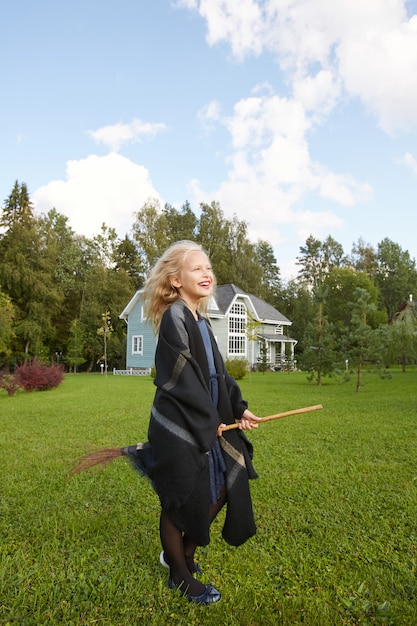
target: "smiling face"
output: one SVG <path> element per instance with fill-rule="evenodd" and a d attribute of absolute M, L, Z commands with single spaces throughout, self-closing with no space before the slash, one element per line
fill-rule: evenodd
<path fill-rule="evenodd" d="M 201 298 L 209 296 L 213 282 L 213 274 L 210 262 L 208 258 L 203 252 L 197 251 L 190 251 L 185 256 L 182 268 L 178 276 L 174 277 L 171 282 L 178 292 L 180 297 L 186 302 L 191 309 L 195 312 L 199 301 Z"/>

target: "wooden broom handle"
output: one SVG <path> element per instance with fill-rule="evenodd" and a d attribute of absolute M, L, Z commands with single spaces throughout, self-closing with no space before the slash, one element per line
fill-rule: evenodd
<path fill-rule="evenodd" d="M 264 422 L 270 421 L 287 417 L 288 416 L 309 412 L 321 409 L 324 407 L 320 404 L 316 405 L 302 408 L 288 411 L 264 417 L 254 423 L 260 424 Z M 239 421 L 232 424 L 229 424 L 219 429 L 221 432 L 229 430 L 239 428 Z"/>

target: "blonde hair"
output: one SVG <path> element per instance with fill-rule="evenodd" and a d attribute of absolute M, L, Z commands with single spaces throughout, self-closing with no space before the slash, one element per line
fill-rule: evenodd
<path fill-rule="evenodd" d="M 142 293 L 142 302 L 146 318 L 152 323 L 156 334 L 158 332 L 162 316 L 166 309 L 179 298 L 179 294 L 176 288 L 172 284 L 171 279 L 178 276 L 183 266 L 184 260 L 187 254 L 192 251 L 198 251 L 207 254 L 200 244 L 189 240 L 182 240 L 172 244 L 157 261 L 151 270 L 145 283 L 144 289 Z M 203 314 L 206 314 L 210 297 L 209 295 L 200 299 L 198 306 L 198 311 Z M 215 291 L 215 280 L 213 275 L 213 280 L 211 292 Z"/>

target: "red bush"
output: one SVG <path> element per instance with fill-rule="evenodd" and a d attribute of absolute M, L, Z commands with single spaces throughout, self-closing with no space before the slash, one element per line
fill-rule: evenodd
<path fill-rule="evenodd" d="M 3 371 L 0 371 L 0 388 L 4 389 L 7 392 L 9 396 L 13 396 L 20 387 L 20 385 L 15 376 L 7 373 Z"/>
<path fill-rule="evenodd" d="M 62 382 L 64 375 L 64 371 L 62 366 L 58 365 L 45 366 L 37 361 L 33 361 L 17 368 L 15 376 L 18 383 L 24 390 L 29 392 L 37 390 L 47 390 L 56 387 Z"/>

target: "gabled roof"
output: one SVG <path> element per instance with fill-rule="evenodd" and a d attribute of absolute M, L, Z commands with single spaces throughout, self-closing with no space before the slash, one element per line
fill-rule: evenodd
<path fill-rule="evenodd" d="M 290 321 L 276 309 L 272 306 L 255 296 L 247 293 L 233 284 L 219 285 L 210 304 L 208 312 L 209 316 L 225 316 L 238 297 L 243 298 L 247 300 L 248 307 L 257 321 L 261 321 L 268 322 L 272 324 L 284 324 L 291 325 Z M 143 289 L 139 289 L 133 296 L 118 318 L 127 320 L 130 314 L 140 299 Z"/>
<path fill-rule="evenodd" d="M 272 321 L 276 321 L 280 323 L 291 324 L 290 320 L 287 318 L 271 305 L 253 295 L 249 294 L 249 296 L 255 308 L 257 316 L 259 320 Z"/>
<path fill-rule="evenodd" d="M 143 289 L 141 289 L 137 291 L 136 292 L 131 299 L 122 312 L 119 316 L 119 319 L 124 319 L 126 322 L 132 310 L 133 309 L 140 298 L 141 294 L 143 291 Z"/>
<path fill-rule="evenodd" d="M 284 324 L 291 324 L 290 320 L 283 315 L 271 305 L 251 294 L 249 294 L 233 284 L 219 285 L 216 291 L 215 298 L 218 308 L 223 315 L 226 315 L 228 311 L 238 297 L 242 297 L 246 299 L 254 317 L 259 321 Z M 209 314 L 219 312 L 210 307 Z"/>
<path fill-rule="evenodd" d="M 224 285 L 218 285 L 214 297 L 219 309 L 223 315 L 226 315 L 228 310 L 232 304 L 237 295 L 248 296 L 248 294 L 233 284 L 228 284 Z M 211 312 L 213 308 L 209 308 L 209 312 Z"/>

